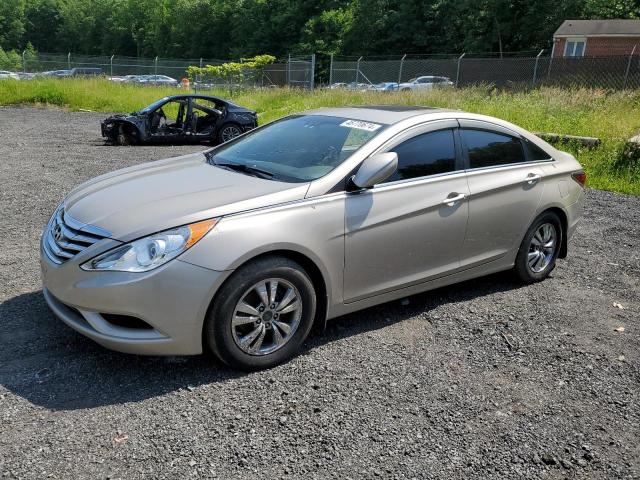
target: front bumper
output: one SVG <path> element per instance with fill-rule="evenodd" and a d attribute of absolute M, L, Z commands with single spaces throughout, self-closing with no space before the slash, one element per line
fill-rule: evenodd
<path fill-rule="evenodd" d="M 143 273 L 111 272 L 89 272 L 81 269 L 78 261 L 71 260 L 61 265 L 53 265 L 41 248 L 41 265 L 44 297 L 54 314 L 72 328 L 107 348 L 122 352 L 147 355 L 187 355 L 203 353 L 202 328 L 209 304 L 215 292 L 230 273 L 214 271 L 187 263 L 176 259 L 152 271 Z M 148 328 L 130 328 L 108 321 L 111 315 L 132 317 L 143 321 Z"/>
<path fill-rule="evenodd" d="M 115 138 L 117 132 L 116 131 L 115 124 L 111 122 L 108 122 L 105 121 L 101 122 L 101 133 L 102 137 L 107 139 L 111 139 Z"/>

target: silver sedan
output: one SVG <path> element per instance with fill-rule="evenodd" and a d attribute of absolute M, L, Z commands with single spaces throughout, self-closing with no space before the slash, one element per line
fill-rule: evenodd
<path fill-rule="evenodd" d="M 41 262 L 45 298 L 55 314 L 68 325 L 106 347 L 125 352 L 158 355 L 198 354 L 207 348 L 228 364 L 241 369 L 262 369 L 283 362 L 298 351 L 314 325 L 323 326 L 328 319 L 388 301 L 503 270 L 511 270 L 525 283 L 539 282 L 549 275 L 559 258 L 567 257 L 567 245 L 581 216 L 586 176 L 577 160 L 517 126 L 495 118 L 460 112 L 420 107 L 387 107 L 321 109 L 285 117 L 208 151 L 128 168 L 95 178 L 73 190 L 55 210 L 42 235 Z"/>

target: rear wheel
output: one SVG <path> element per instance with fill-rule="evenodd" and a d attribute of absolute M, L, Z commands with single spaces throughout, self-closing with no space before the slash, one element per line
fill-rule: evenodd
<path fill-rule="evenodd" d="M 251 263 L 237 270 L 222 287 L 217 295 L 205 325 L 204 335 L 206 344 L 220 359 L 232 367 L 248 370 L 255 370 L 274 366 L 290 358 L 297 352 L 309 333 L 315 316 L 316 296 L 312 282 L 302 267 L 289 259 L 280 257 L 267 257 Z"/>
<path fill-rule="evenodd" d="M 240 126 L 233 123 L 229 123 L 222 126 L 218 134 L 218 139 L 219 143 L 224 143 L 242 134 L 242 130 Z"/>
<path fill-rule="evenodd" d="M 525 236 L 518 252 L 515 263 L 515 271 L 518 277 L 527 284 L 541 281 L 548 277 L 555 266 L 562 242 L 563 235 L 561 221 L 554 212 L 546 212 L 541 215 L 532 223 Z"/>

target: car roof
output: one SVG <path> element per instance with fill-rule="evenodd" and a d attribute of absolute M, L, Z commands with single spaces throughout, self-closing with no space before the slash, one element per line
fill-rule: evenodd
<path fill-rule="evenodd" d="M 214 101 L 222 103 L 228 103 L 228 102 L 224 100 L 217 97 L 207 95 L 191 94 L 179 94 L 177 95 L 168 96 L 166 97 L 168 100 L 181 99 L 191 98 L 204 99 Z"/>
<path fill-rule="evenodd" d="M 316 115 L 342 117 L 356 120 L 367 121 L 388 125 L 394 124 L 412 117 L 427 114 L 431 114 L 447 112 L 451 110 L 425 106 L 385 105 L 379 105 L 377 106 L 365 106 L 351 107 L 329 108 L 322 108 L 309 111 L 303 113 L 307 115 Z"/>
<path fill-rule="evenodd" d="M 190 98 L 209 100 L 215 102 L 226 105 L 227 108 L 236 111 L 240 111 L 253 112 L 253 110 L 234 103 L 228 100 L 222 99 L 221 98 L 208 95 L 192 94 L 180 94 L 166 97 L 167 101 Z"/>

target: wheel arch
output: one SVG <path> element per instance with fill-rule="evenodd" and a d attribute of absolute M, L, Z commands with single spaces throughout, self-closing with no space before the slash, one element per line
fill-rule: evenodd
<path fill-rule="evenodd" d="M 566 213 L 561 207 L 553 206 L 542 211 L 538 216 L 543 214 L 549 212 L 556 214 L 560 220 L 561 224 L 562 231 L 560 251 L 559 250 L 558 258 L 566 258 L 568 254 L 568 241 L 567 236 L 568 222 L 568 218 Z"/>
<path fill-rule="evenodd" d="M 217 139 L 222 144 L 221 135 L 224 128 L 229 126 L 233 126 L 237 127 L 240 131 L 240 135 L 242 135 L 243 131 L 243 129 L 242 125 L 238 122 L 232 119 L 227 121 L 226 117 L 223 122 L 216 128 L 215 135 Z"/>
<path fill-rule="evenodd" d="M 329 289 L 330 287 L 325 274 L 316 260 L 312 259 L 311 256 L 300 251 L 284 247 L 262 252 L 254 252 L 254 254 L 243 258 L 233 266 L 234 271 L 259 259 L 270 257 L 283 257 L 298 263 L 305 271 L 309 276 L 316 292 L 317 300 L 316 312 L 312 327 L 316 330 L 324 329 L 326 323 L 329 304 Z M 231 274 L 220 286 L 211 299 L 207 311 L 207 315 L 216 301 L 221 288 L 229 279 Z"/>
<path fill-rule="evenodd" d="M 114 121 L 114 126 L 116 126 L 118 131 L 122 128 L 125 128 L 134 133 L 138 136 L 138 140 L 142 138 L 142 133 L 138 125 L 133 122 L 121 119 Z"/>

